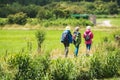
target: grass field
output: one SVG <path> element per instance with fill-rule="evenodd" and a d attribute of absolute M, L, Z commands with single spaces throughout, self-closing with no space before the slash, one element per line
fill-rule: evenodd
<path fill-rule="evenodd" d="M 117 27 L 118 28 L 112 27 L 92 27 L 92 31 L 94 35 L 93 43 L 91 53 L 94 53 L 95 55 L 89 57 L 81 55 L 78 55 L 77 59 L 76 57 L 75 59 L 73 53 L 74 49 L 74 45 L 72 44 L 71 44 L 69 49 L 70 51 L 68 55 L 68 58 L 63 58 L 64 56 L 64 47 L 60 40 L 63 29 L 64 28 L 54 28 L 56 29 L 49 27 L 51 28 L 45 28 L 46 34 L 46 38 L 42 46 L 42 50 L 45 51 L 49 50 L 47 51 L 51 54 L 50 58 L 51 60 L 49 64 L 54 67 L 50 67 L 48 71 L 51 70 L 55 71 L 53 70 L 55 69 L 54 66 L 59 69 L 56 71 L 59 72 L 59 70 L 63 70 L 62 75 L 63 73 L 64 74 L 66 71 L 68 76 L 70 74 L 66 70 L 74 70 L 71 72 L 79 71 L 79 70 L 74 68 L 81 68 L 80 70 L 84 69 L 88 69 L 88 65 L 92 68 L 92 72 L 91 69 L 87 71 L 91 71 L 93 74 L 96 69 L 101 72 L 104 73 L 104 69 L 103 71 L 104 67 L 106 72 L 106 65 L 108 68 L 106 74 L 108 74 L 108 75 L 112 73 L 113 69 L 115 70 L 116 66 L 114 66 L 118 63 L 115 64 L 113 64 L 119 60 L 118 58 L 110 57 L 114 55 L 110 55 L 111 53 L 116 54 L 117 54 L 117 50 L 113 43 L 112 42 L 111 40 L 110 45 L 106 43 L 103 40 L 106 38 L 104 37 L 108 37 L 112 38 L 113 35 L 110 34 L 117 29 L 120 29 Z M 35 54 L 36 56 L 34 56 L 34 53 L 38 53 L 37 52 L 37 40 L 35 36 L 35 34 L 37 30 L 23 29 L 18 28 L 20 29 L 14 27 L 14 29 L 7 29 L 7 26 L 6 29 L 4 28 L 0 30 L 0 48 L 1 64 L 3 67 L 3 71 L 8 74 L 10 70 L 12 74 L 13 75 L 12 71 L 15 71 L 15 69 L 8 70 L 10 69 L 8 65 L 7 67 L 9 61 L 6 61 L 10 59 L 8 59 L 11 55 L 7 55 L 10 54 L 14 54 L 22 52 L 26 54 L 29 54 L 29 50 L 32 53 L 30 56 L 33 56 L 29 58 L 33 61 L 32 63 L 34 66 L 33 62 L 34 62 L 33 60 L 40 61 L 35 57 L 37 56 L 42 59 L 44 62 L 45 67 L 48 61 L 47 57 L 45 61 L 40 57 L 42 57 L 41 55 Z M 84 40 L 82 37 L 82 42 L 80 46 L 79 53 L 80 54 L 84 54 L 85 52 L 85 47 Z M 23 63 L 27 58 L 27 56 L 21 56 L 23 57 L 22 59 L 19 53 L 18 57 L 15 56 L 15 62 L 17 60 Z M 118 76 L 114 78 L 114 76 L 110 77 L 111 78 L 103 77 L 102 80 L 118 80 L 120 79 L 119 76 Z M 41 63 L 37 64 L 34 64 L 38 66 L 34 68 L 36 69 L 35 70 L 39 71 L 38 70 Z M 83 29 L 80 29 L 81 34 L 83 35 L 85 28 L 81 28 Z M 30 45 L 28 48 L 28 43 L 31 43 L 32 50 L 31 51 L 29 49 Z M 105 43 L 102 45 L 97 45 L 102 42 L 104 42 Z M 83 76 L 85 76 L 88 74 L 83 72 Z M 56 66 L 56 64 L 61 65 L 63 66 L 59 67 L 61 66 Z M 99 53 L 98 55 L 96 50 L 98 50 L 100 54 Z M 75 64 L 72 68 L 71 64 Z M 109 63 L 106 64 L 106 63 L 107 59 Z M 66 66 L 66 63 L 69 67 L 64 67 Z M 88 63 L 92 63 L 93 65 L 88 64 Z M 30 73 L 34 72 L 33 69 Z M 8 79 L 4 78 L 7 76 L 5 73 L 5 77 L 2 78 Z M 99 60 L 100 58 L 100 63 L 102 64 L 99 64 Z M 66 60 L 70 60 L 72 62 L 70 62 Z M 19 27 L 23 27 L 21 26 L 16 26 Z M 99 73 L 96 74 L 99 76 Z M 73 29 L 72 27 L 72 31 L 73 33 Z M 19 60 L 17 58 L 20 57 Z M 116 73 L 120 71 L 118 69 L 118 71 Z M 82 73 L 78 73 L 81 74 L 82 76 Z M 93 59 L 93 61 L 90 60 Z M 29 68 L 28 71 L 30 71 Z M 11 58 L 12 61 L 12 56 Z M 22 65 L 25 66 L 27 65 Z M 110 66 L 112 65 L 113 67 Z M 10 26 L 9 24 L 8 26 Z M 116 51 L 114 51 L 115 49 Z M 43 53 L 45 53 L 44 51 Z M 104 54 L 104 58 L 103 56 Z M 60 63 L 59 61 L 60 59 Z M 79 61 L 79 65 L 78 63 Z M 29 66 L 31 66 L 30 64 Z M 63 69 L 65 68 L 65 70 Z M 60 75 L 57 76 L 60 76 L 61 74 Z M 23 75 L 22 77 L 24 77 Z M 82 78 L 81 80 L 83 80 Z M 96 78 L 95 80 L 97 80 Z M 110 50 L 111 49 L 113 50 Z M 110 56 L 107 56 L 108 55 Z M 61 58 L 58 58 L 59 57 Z M 112 62 L 109 62 L 110 61 Z M 19 66 L 19 63 L 18 64 Z"/>
<path fill-rule="evenodd" d="M 21 51 L 22 50 L 27 51 L 28 47 L 27 46 L 29 41 L 32 45 L 32 52 L 36 52 L 37 48 L 37 43 L 35 35 L 36 30 L 0 30 L 0 54 L 2 55 L 6 53 L 6 52 L 9 53 L 17 53 Z M 61 42 L 60 44 L 60 38 L 63 30 L 46 30 L 46 39 L 42 47 L 42 49 L 47 50 L 53 50 L 51 51 L 55 54 L 57 54 L 63 52 L 63 46 Z M 108 30 L 109 31 L 99 30 L 93 29 L 94 36 L 93 43 L 93 47 L 102 40 L 100 39 L 106 36 L 110 36 L 108 35 L 110 31 Z M 85 50 L 84 40 L 82 37 L 82 44 L 80 45 L 81 49 L 80 48 L 80 53 L 83 53 L 84 48 Z M 72 53 L 74 49 L 74 47 L 72 44 L 70 47 L 70 53 Z M 81 33 L 83 36 L 84 29 L 83 30 L 82 28 Z M 55 50 L 55 53 L 54 52 Z M 57 53 L 56 52 L 57 50 Z"/>

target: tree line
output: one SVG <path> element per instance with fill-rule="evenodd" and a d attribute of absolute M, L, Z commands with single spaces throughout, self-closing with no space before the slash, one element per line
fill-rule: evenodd
<path fill-rule="evenodd" d="M 120 2 L 117 0 L 10 0 L 12 1 L 8 0 L 0 0 L 0 17 L 1 17 L 5 18 L 11 14 L 15 14 L 21 12 L 26 13 L 28 17 L 33 18 L 34 18 L 38 17 L 47 19 L 52 17 L 53 18 L 70 18 L 71 16 L 71 14 L 92 14 L 99 15 L 103 14 L 108 15 L 119 14 L 120 12 L 120 8 L 118 4 Z"/>
<path fill-rule="evenodd" d="M 120 0 L 0 0 L 0 4 L 11 4 L 15 2 L 16 2 L 22 5 L 26 5 L 33 4 L 40 5 L 44 5 L 54 2 L 66 1 L 77 2 L 85 1 L 90 2 L 100 1 L 107 2 L 116 2 L 120 7 Z"/>

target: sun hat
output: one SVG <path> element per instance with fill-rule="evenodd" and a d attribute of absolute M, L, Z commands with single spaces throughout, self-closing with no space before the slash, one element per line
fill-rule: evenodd
<path fill-rule="evenodd" d="M 66 30 L 70 30 L 70 26 L 66 26 L 65 30 L 66 28 Z"/>
<path fill-rule="evenodd" d="M 75 31 L 78 31 L 80 27 L 76 26 L 78 27 L 75 27 Z"/>
<path fill-rule="evenodd" d="M 87 26 L 86 29 L 89 30 L 91 29 L 91 26 Z"/>

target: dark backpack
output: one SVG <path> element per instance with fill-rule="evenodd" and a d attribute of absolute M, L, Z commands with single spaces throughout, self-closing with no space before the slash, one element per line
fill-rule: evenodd
<path fill-rule="evenodd" d="M 73 39 L 73 43 L 76 44 L 80 44 L 81 42 L 81 33 L 77 32 L 74 32 L 72 37 Z"/>
<path fill-rule="evenodd" d="M 65 42 L 68 41 L 68 36 L 69 32 L 68 31 L 64 31 L 62 34 L 61 42 Z"/>
<path fill-rule="evenodd" d="M 85 40 L 88 41 L 90 40 L 90 35 L 91 33 L 87 34 L 86 33 Z"/>

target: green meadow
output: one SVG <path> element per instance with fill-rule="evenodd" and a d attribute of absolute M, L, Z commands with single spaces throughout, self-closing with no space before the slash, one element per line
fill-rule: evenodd
<path fill-rule="evenodd" d="M 0 30 L 0 55 L 2 55 L 7 52 L 8 53 L 17 53 L 21 51 L 22 50 L 27 51 L 28 49 L 28 43 L 31 43 L 32 48 L 32 52 L 36 52 L 37 48 L 37 41 L 35 35 L 35 34 L 37 30 Z M 46 34 L 46 38 L 42 46 L 42 49 L 48 50 L 52 50 L 59 49 L 59 51 L 63 51 L 63 46 L 61 42 L 60 41 L 61 35 L 63 30 L 45 30 Z M 93 43 L 93 47 L 99 43 L 102 39 L 103 38 L 107 36 L 111 36 L 109 35 L 107 35 L 111 33 L 111 31 L 110 30 L 106 30 L 98 29 L 98 30 L 93 28 L 93 31 L 92 29 L 94 36 Z M 82 38 L 81 48 L 85 48 L 84 39 Z M 85 30 L 86 29 L 81 29 L 80 31 L 82 35 L 83 35 L 83 34 Z M 73 51 L 74 47 L 72 44 L 70 47 L 71 51 Z M 72 30 L 71 33 L 73 32 Z"/>

